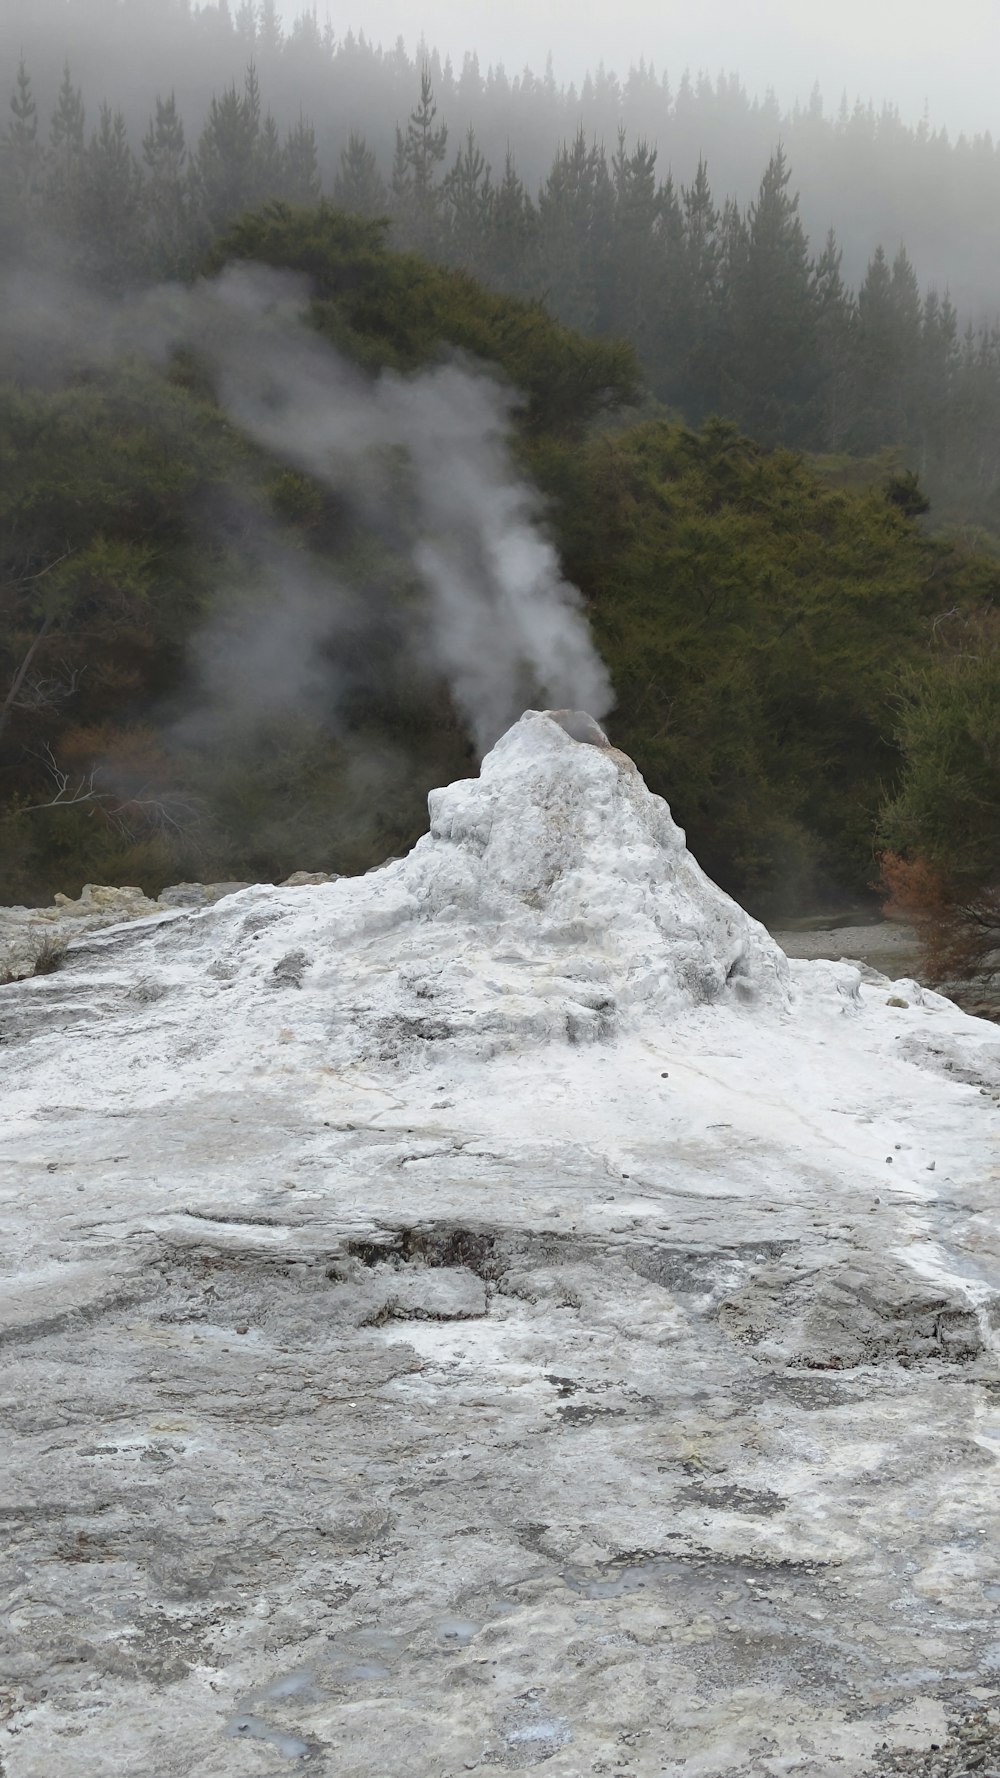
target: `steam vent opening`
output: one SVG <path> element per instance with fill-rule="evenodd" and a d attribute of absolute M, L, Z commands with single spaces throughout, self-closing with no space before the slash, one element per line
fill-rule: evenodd
<path fill-rule="evenodd" d="M 607 736 L 599 724 L 589 713 L 579 710 L 560 709 L 545 711 L 544 714 L 559 725 L 570 737 L 579 742 L 602 748 L 610 748 L 610 743 Z"/>

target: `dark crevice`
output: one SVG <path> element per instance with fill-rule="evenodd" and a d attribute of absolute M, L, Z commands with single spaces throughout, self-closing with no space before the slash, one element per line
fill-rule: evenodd
<path fill-rule="evenodd" d="M 500 1251 L 497 1236 L 492 1232 L 461 1227 L 433 1226 L 399 1229 L 383 1239 L 354 1240 L 347 1243 L 347 1252 L 368 1268 L 384 1264 L 416 1264 L 436 1268 L 466 1268 L 486 1282 L 494 1282 L 507 1268 L 510 1259 Z"/>
<path fill-rule="evenodd" d="M 392 1322 L 434 1322 L 444 1324 L 484 1319 L 488 1317 L 488 1306 L 475 1313 L 462 1311 L 450 1313 L 413 1305 L 403 1304 L 391 1299 L 371 1315 L 358 1324 L 363 1327 L 380 1327 Z"/>
<path fill-rule="evenodd" d="M 237 1213 L 213 1212 L 188 1208 L 182 1213 L 189 1217 L 212 1224 L 227 1226 L 269 1227 L 282 1228 L 287 1226 L 287 1219 L 262 1213 Z"/>

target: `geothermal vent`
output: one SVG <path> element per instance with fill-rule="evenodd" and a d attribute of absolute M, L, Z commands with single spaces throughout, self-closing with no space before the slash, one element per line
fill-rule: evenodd
<path fill-rule="evenodd" d="M 543 1041 L 605 1041 L 651 1019 L 660 1026 L 692 1005 L 786 1003 L 787 960 L 763 928 L 703 874 L 663 799 L 650 793 L 631 760 L 610 746 L 598 724 L 584 712 L 526 712 L 484 759 L 479 775 L 430 794 L 430 829 L 407 856 L 366 875 L 305 888 L 252 887 L 202 912 L 92 940 L 88 968 L 109 973 L 134 944 L 143 951 L 128 962 L 154 975 L 161 967 L 191 1001 L 169 1068 L 199 1071 L 206 1055 L 224 1050 L 233 1071 L 303 1031 L 317 1062 L 333 1068 L 364 1060 L 406 1065 L 453 1048 L 474 1056 Z M 137 1075 L 152 1067 L 141 1028 L 122 1040 L 134 1044 Z"/>

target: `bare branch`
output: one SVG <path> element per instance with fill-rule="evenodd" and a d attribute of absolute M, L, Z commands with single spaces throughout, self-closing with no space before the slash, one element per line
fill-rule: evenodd
<path fill-rule="evenodd" d="M 167 799 L 149 794 L 151 787 L 147 784 L 128 797 L 99 788 L 99 767 L 74 778 L 59 765 L 49 745 L 45 744 L 40 752 L 25 750 L 45 767 L 53 786 L 53 794 L 46 800 L 24 807 L 23 813 L 84 806 L 101 811 L 107 821 L 123 839 L 133 842 L 143 827 L 164 831 L 168 828 L 181 835 L 184 830 L 181 822 L 194 820 L 198 812 L 195 802 L 179 796 Z"/>
<path fill-rule="evenodd" d="M 76 552 L 74 548 L 67 548 L 59 557 L 55 558 L 35 574 L 30 575 L 24 574 L 18 577 L 16 584 L 19 587 L 33 584 L 44 578 Z"/>
<path fill-rule="evenodd" d="M 958 606 L 953 606 L 950 610 L 937 614 L 933 620 L 931 627 L 932 633 L 935 637 L 941 625 L 953 618 L 958 614 Z"/>
<path fill-rule="evenodd" d="M 28 749 L 29 755 L 44 764 L 55 787 L 53 796 L 46 801 L 26 806 L 24 813 L 50 808 L 75 806 L 83 803 L 100 803 L 106 799 L 96 788 L 96 770 L 80 777 L 75 783 L 71 783 L 69 774 L 58 765 L 50 747 L 46 743 L 40 754 Z"/>
<path fill-rule="evenodd" d="M 48 613 L 15 673 L 11 685 L 3 702 L 0 706 L 0 738 L 7 725 L 24 681 L 37 651 L 51 627 L 54 620 L 54 613 Z"/>
<path fill-rule="evenodd" d="M 36 653 L 55 621 L 56 612 L 50 611 L 44 618 L 15 673 L 10 687 L 0 707 L 0 738 L 8 724 L 12 711 L 16 708 L 19 695 Z M 21 576 L 15 584 L 18 588 L 34 584 L 43 579 L 74 553 L 74 549 L 68 548 L 59 557 L 55 558 L 35 574 Z"/>
<path fill-rule="evenodd" d="M 12 707 L 21 710 L 37 711 L 56 708 L 74 696 L 87 667 L 72 668 L 63 660 L 60 664 L 61 672 L 45 678 L 29 677 L 24 679 L 17 695 L 12 701 Z"/>

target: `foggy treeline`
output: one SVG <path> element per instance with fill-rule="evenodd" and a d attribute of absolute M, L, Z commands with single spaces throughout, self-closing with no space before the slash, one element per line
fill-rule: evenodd
<path fill-rule="evenodd" d="M 460 73 L 429 52 L 421 65 L 399 45 L 387 53 L 350 34 L 340 40 L 307 12 L 286 33 L 271 0 L 200 9 L 135 0 L 82 6 L 44 1 L 6 27 L 14 77 L 3 153 L 0 222 L 9 257 L 59 245 L 71 268 L 115 290 L 197 270 L 220 232 L 242 212 L 271 199 L 309 205 L 322 194 L 353 213 L 390 218 L 393 242 L 462 269 L 508 294 L 541 299 L 560 320 L 591 333 L 621 335 L 636 345 L 651 391 L 693 423 L 722 412 L 762 442 L 861 456 L 896 447 L 930 493 L 941 519 L 1000 525 L 1000 329 L 987 319 L 995 274 L 1000 158 L 989 137 L 953 143 L 924 124 L 910 129 L 892 109 L 848 108 L 828 117 L 817 93 L 807 108 L 782 117 L 773 99 L 751 100 L 737 80 L 670 82 L 642 65 L 621 82 L 602 70 L 578 92 L 527 72 L 513 79 L 468 57 Z"/>
<path fill-rule="evenodd" d="M 490 291 L 466 275 L 384 246 L 382 225 L 333 209 L 271 206 L 247 216 L 228 233 L 213 277 L 113 298 L 37 272 L 15 278 L 0 329 L 13 374 L 0 384 L 0 768 L 0 897 L 44 896 L 85 883 L 281 878 L 292 869 L 361 870 L 408 846 L 424 828 L 427 788 L 463 774 L 513 713 L 539 699 L 610 711 L 611 733 L 673 807 L 710 874 L 758 910 L 807 905 L 825 888 L 865 895 L 886 842 L 976 888 L 997 855 L 994 808 L 997 557 L 917 524 L 912 483 L 855 467 L 855 486 L 835 486 L 797 451 L 764 449 L 718 418 L 696 431 L 661 415 L 635 416 L 636 362 L 629 346 L 576 334 L 535 305 Z"/>
<path fill-rule="evenodd" d="M 188 0 L 6 0 L 1 58 L 11 77 L 23 52 L 43 117 L 52 113 L 67 59 L 94 124 L 102 101 L 121 109 L 132 141 L 137 144 L 160 97 L 173 93 L 190 141 L 196 139 L 210 105 L 254 60 L 265 100 L 283 136 L 303 116 L 314 126 L 319 172 L 329 189 L 351 131 L 364 135 L 382 167 L 391 165 L 397 124 L 405 127 L 424 65 L 428 67 L 453 160 L 469 126 L 498 178 L 510 145 L 521 178 L 532 195 L 547 178 L 556 151 L 579 132 L 612 153 L 620 125 L 631 143 L 643 140 L 658 151 L 659 176 L 689 185 L 703 156 L 717 196 L 748 204 L 764 165 L 780 139 L 801 187 L 803 224 L 818 242 L 832 225 L 844 247 L 844 277 L 856 287 L 880 241 L 891 257 L 903 241 L 926 284 L 950 291 L 954 303 L 973 322 L 994 317 L 1000 221 L 1000 152 L 989 136 L 953 141 L 930 120 L 907 124 L 888 101 L 879 110 L 841 95 L 815 92 L 806 104 L 784 113 L 773 96 L 752 97 L 735 75 L 718 76 L 642 64 L 618 75 L 600 68 L 579 87 L 560 85 L 551 70 L 483 68 L 471 53 L 457 69 L 430 48 L 380 47 L 349 31 L 340 36 L 307 11 L 286 29 L 274 0 L 244 0 L 192 9 Z"/>
<path fill-rule="evenodd" d="M 468 769 L 474 748 L 539 688 L 613 712 L 613 734 L 672 803 L 712 875 L 758 910 L 807 906 L 828 889 L 866 896 L 885 856 L 902 906 L 963 908 L 994 931 L 1000 716 L 1000 325 L 992 317 L 999 160 L 991 141 L 955 142 L 886 111 L 780 113 L 733 82 L 666 82 L 647 68 L 562 91 L 553 79 L 449 66 L 320 29 L 310 14 L 283 31 L 271 0 L 192 12 L 186 0 L 36 0 L 1 26 L 10 108 L 0 89 L 0 358 L 0 765 L 0 896 L 37 897 L 90 880 L 139 882 L 368 868 L 422 831 L 426 789 Z M 228 278 L 245 264 L 292 280 L 294 317 L 277 370 L 251 329 L 246 293 L 273 287 Z M 468 621 L 483 588 L 488 606 L 518 618 L 499 640 Z M 317 360 L 297 323 L 302 310 L 326 342 Z M 573 674 L 554 671 L 552 614 Z M 580 641 L 584 613 L 610 677 Z M 345 448 L 325 428 L 350 417 Z"/>

